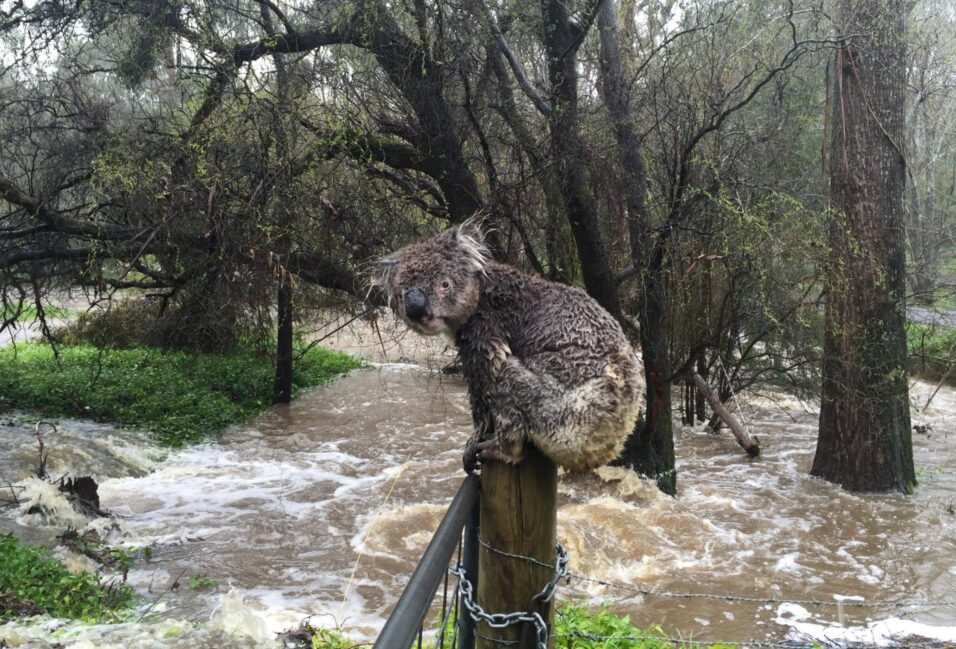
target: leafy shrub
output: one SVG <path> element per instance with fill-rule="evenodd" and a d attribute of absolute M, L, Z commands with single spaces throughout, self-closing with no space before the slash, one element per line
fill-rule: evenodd
<path fill-rule="evenodd" d="M 105 350 L 86 345 L 60 348 L 58 361 L 49 345 L 42 343 L 0 348 L 0 403 L 50 416 L 80 416 L 145 429 L 162 443 L 174 447 L 194 442 L 261 411 L 270 404 L 275 371 L 269 358 L 247 351 L 224 354 L 198 354 L 141 347 Z M 293 383 L 296 390 L 322 384 L 362 364 L 348 355 L 312 347 L 295 363 Z"/>
<path fill-rule="evenodd" d="M 87 344 L 102 348 L 129 348 L 146 343 L 149 338 L 151 325 L 159 315 L 158 305 L 142 300 L 130 299 L 112 302 L 108 309 L 85 312 L 56 332 L 56 337 L 63 343 L 69 345 L 80 345 Z"/>
<path fill-rule="evenodd" d="M 652 625 L 642 629 L 632 625 L 628 617 L 616 615 L 604 607 L 592 612 L 588 608 L 571 603 L 566 603 L 557 610 L 555 618 L 554 637 L 554 649 L 680 649 L 683 645 L 699 649 L 703 646 L 691 641 L 674 643 L 668 639 L 660 626 Z M 452 640 L 455 636 L 453 615 L 448 617 L 440 646 L 436 640 L 435 649 L 455 649 Z M 710 644 L 705 649 L 732 649 L 731 645 Z M 439 614 L 437 624 L 444 615 Z"/>
<path fill-rule="evenodd" d="M 24 545 L 11 535 L 0 535 L 0 618 L 11 617 L 20 612 L 3 602 L 17 602 L 20 609 L 27 606 L 55 617 L 88 619 L 94 621 L 114 620 L 119 612 L 131 608 L 134 599 L 132 590 L 127 584 L 103 586 L 91 573 L 72 575 L 55 560 L 45 548 L 32 548 Z"/>
<path fill-rule="evenodd" d="M 593 613 L 584 607 L 566 603 L 557 612 L 555 625 L 556 647 L 573 647 L 577 649 L 672 649 L 673 645 L 669 642 L 658 637 L 665 635 L 662 629 L 656 625 L 643 630 L 632 625 L 628 617 L 614 614 L 604 607 Z"/>
<path fill-rule="evenodd" d="M 930 325 L 914 323 L 907 323 L 907 342 L 910 370 L 923 374 L 931 378 L 936 378 L 949 372 L 951 381 L 956 381 L 956 371 L 950 372 L 951 364 L 956 363 L 956 328 L 947 328 Z"/>

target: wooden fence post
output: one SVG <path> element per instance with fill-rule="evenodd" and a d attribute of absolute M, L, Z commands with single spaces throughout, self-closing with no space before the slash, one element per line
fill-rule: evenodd
<path fill-rule="evenodd" d="M 556 544 L 557 469 L 554 463 L 529 444 L 525 448 L 525 458 L 518 466 L 497 462 L 483 463 L 481 470 L 481 485 L 479 571 L 477 601 L 487 613 L 509 613 L 523 611 L 538 611 L 549 626 L 549 647 L 555 646 L 551 634 L 554 619 L 553 602 L 541 603 L 533 599 L 554 576 Z M 532 625 L 519 625 L 501 629 L 490 628 L 486 623 L 478 623 L 478 649 L 499 649 L 502 645 L 491 639 L 519 641 L 518 649 L 536 649 L 536 636 Z M 545 565 L 538 565 L 526 560 L 507 556 L 502 553 L 532 557 Z"/>

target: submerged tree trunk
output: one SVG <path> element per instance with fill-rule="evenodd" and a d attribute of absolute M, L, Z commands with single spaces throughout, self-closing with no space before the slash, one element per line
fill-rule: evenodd
<path fill-rule="evenodd" d="M 904 187 L 903 126 L 905 63 L 904 1 L 898 0 L 842 0 L 843 32 L 849 36 L 836 54 L 833 128 L 830 177 L 832 205 L 820 425 L 817 449 L 811 473 L 854 491 L 893 490 L 908 492 L 915 486 L 906 367 L 905 320 L 905 270 L 902 196 Z"/>
<path fill-rule="evenodd" d="M 658 487 L 665 493 L 675 496 L 677 481 L 672 426 L 671 360 L 667 337 L 665 291 L 663 285 L 663 273 L 658 256 L 653 257 L 645 280 L 639 315 L 641 345 L 647 385 L 647 399 L 643 426 L 639 425 L 626 444 L 624 460 L 642 474 L 656 478 Z"/>
<path fill-rule="evenodd" d="M 286 277 L 278 288 L 277 303 L 278 328 L 277 334 L 276 372 L 273 393 L 273 403 L 290 403 L 292 396 L 293 362 L 293 289 L 291 283 L 291 277 Z"/>
<path fill-rule="evenodd" d="M 751 457 L 757 457 L 760 453 L 759 440 L 747 432 L 736 418 L 720 401 L 710 388 L 705 380 L 698 373 L 693 372 L 690 378 L 701 395 L 706 399 L 714 413 L 731 431 L 739 444 L 747 453 Z"/>
<path fill-rule="evenodd" d="M 291 276 L 284 267 L 279 269 L 277 293 L 277 331 L 276 364 L 272 402 L 278 404 L 288 404 L 292 397 L 293 363 L 293 284 Z M 289 106 L 289 72 L 287 63 L 281 53 L 273 52 L 273 60 L 276 68 L 277 94 L 272 116 L 272 128 L 275 139 L 276 157 L 280 170 L 276 174 L 274 191 L 279 201 L 292 203 L 293 198 L 290 194 L 293 180 L 290 171 L 292 156 L 288 130 L 283 120 L 292 112 Z M 274 206 L 278 231 L 275 246 L 282 263 L 287 265 L 291 249 L 292 207 L 287 204 L 279 204 Z M 263 4 L 260 9 L 264 25 L 268 33 L 274 37 L 276 32 L 269 9 Z"/>
<path fill-rule="evenodd" d="M 626 180 L 625 189 L 632 263 L 636 269 L 641 269 L 643 288 L 639 306 L 640 338 L 646 377 L 646 417 L 638 425 L 626 445 L 622 460 L 643 474 L 657 479 L 659 488 L 667 494 L 676 494 L 676 478 L 671 413 L 670 357 L 666 333 L 668 329 L 663 270 L 663 257 L 655 255 L 653 230 L 646 204 L 648 181 L 641 153 L 641 141 L 632 124 L 627 88 L 622 67 L 617 9 L 619 4 L 612 0 L 604 0 L 597 17 L 601 40 L 598 87 L 613 124 L 619 158 Z"/>

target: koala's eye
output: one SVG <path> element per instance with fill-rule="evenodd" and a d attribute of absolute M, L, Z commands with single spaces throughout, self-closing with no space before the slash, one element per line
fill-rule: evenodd
<path fill-rule="evenodd" d="M 441 281 L 440 286 L 441 288 L 445 290 L 449 289 L 451 285 L 449 281 L 446 279 Z"/>

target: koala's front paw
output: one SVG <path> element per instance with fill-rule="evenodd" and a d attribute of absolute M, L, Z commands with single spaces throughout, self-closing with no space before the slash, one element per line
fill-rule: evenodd
<path fill-rule="evenodd" d="M 463 456 L 463 468 L 467 475 L 475 475 L 480 466 L 480 452 L 476 444 L 469 444 L 465 449 Z"/>
<path fill-rule="evenodd" d="M 524 459 L 523 444 L 511 444 L 507 451 L 503 449 L 498 439 L 491 439 L 482 441 L 472 441 L 467 444 L 463 457 L 463 463 L 464 469 L 469 475 L 473 475 L 482 464 L 490 460 L 514 464 L 520 463 Z"/>
<path fill-rule="evenodd" d="M 491 373 L 494 378 L 499 378 L 512 354 L 510 347 L 505 341 L 497 341 L 490 344 L 486 352 L 486 360 L 491 369 Z"/>

